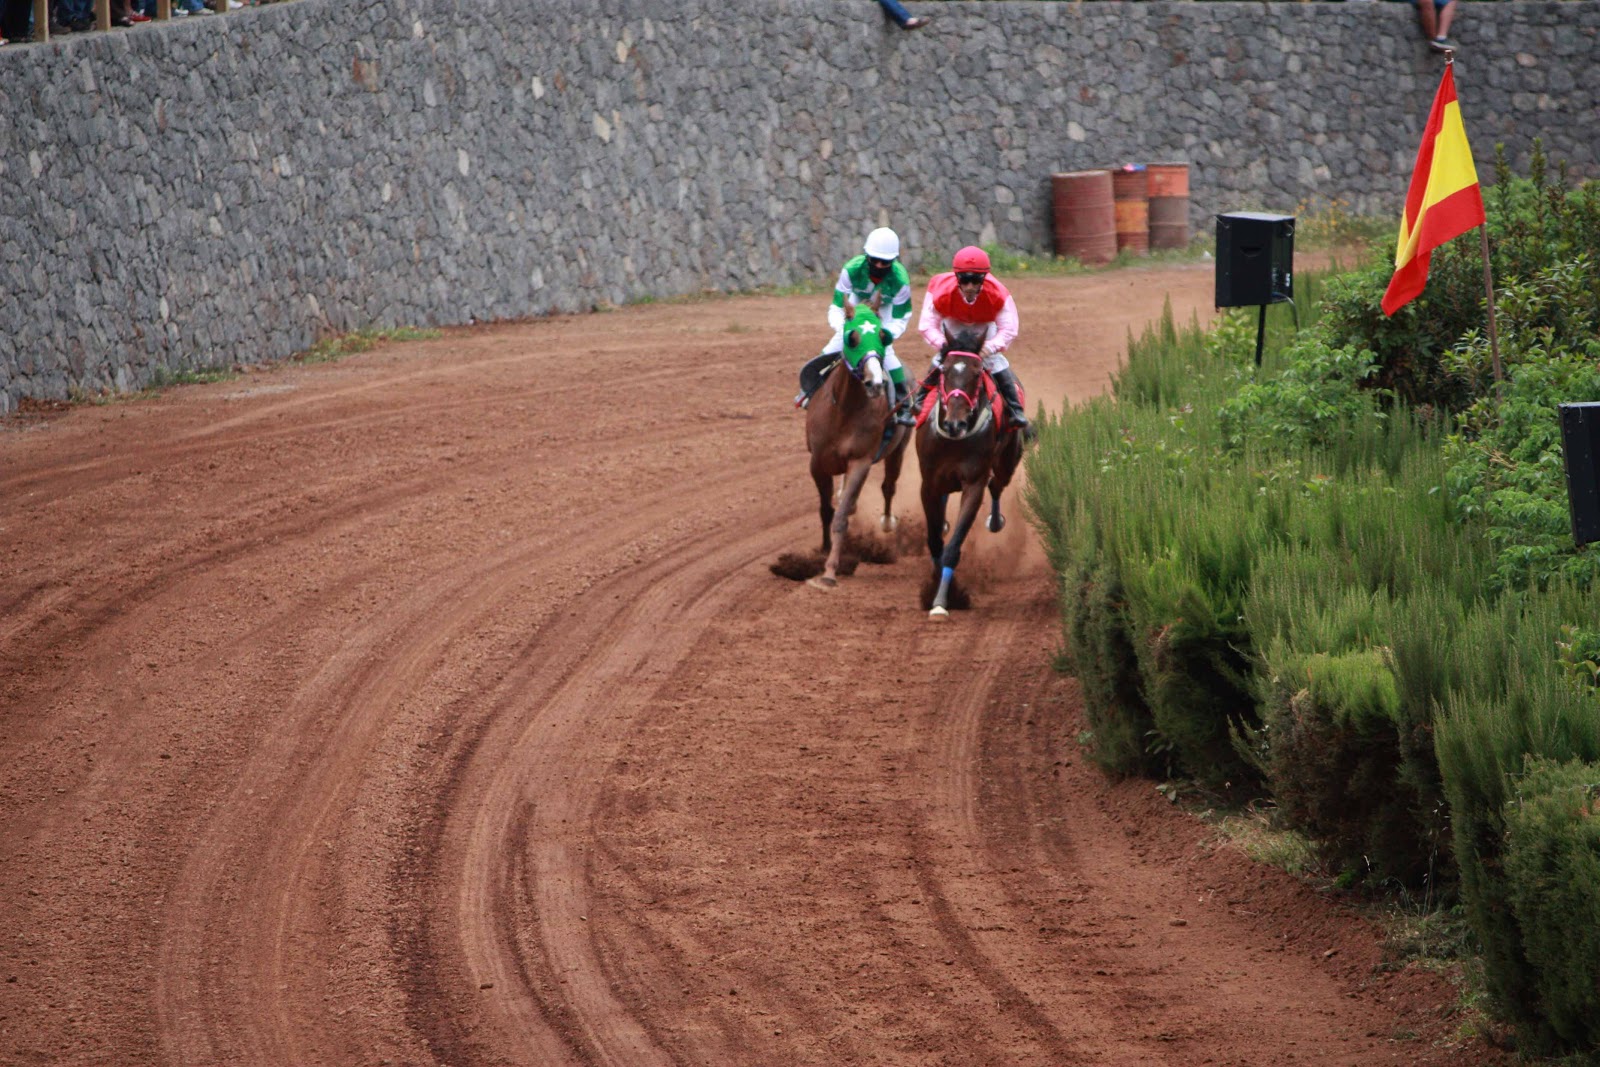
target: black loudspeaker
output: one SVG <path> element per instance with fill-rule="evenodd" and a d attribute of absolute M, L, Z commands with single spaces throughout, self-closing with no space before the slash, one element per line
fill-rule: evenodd
<path fill-rule="evenodd" d="M 1216 215 L 1216 308 L 1264 305 L 1292 300 L 1294 217 L 1251 212 Z"/>
<path fill-rule="evenodd" d="M 1567 403 L 1558 405 L 1571 521 L 1574 540 L 1578 547 L 1600 539 L 1600 403 Z"/>

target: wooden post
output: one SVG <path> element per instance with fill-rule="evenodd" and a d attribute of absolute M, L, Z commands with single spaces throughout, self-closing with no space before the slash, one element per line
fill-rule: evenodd
<path fill-rule="evenodd" d="M 172 5 L 171 0 L 157 0 L 155 19 L 160 20 L 169 20 L 171 17 Z"/>
<path fill-rule="evenodd" d="M 102 31 L 108 31 L 111 27 L 111 15 L 110 0 L 95 0 L 94 6 L 96 28 Z"/>
<path fill-rule="evenodd" d="M 32 41 L 37 42 L 47 42 L 50 38 L 49 0 L 33 0 L 33 24 Z"/>

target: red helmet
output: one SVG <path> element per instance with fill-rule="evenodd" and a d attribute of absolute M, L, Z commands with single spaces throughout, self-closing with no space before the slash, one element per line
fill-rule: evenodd
<path fill-rule="evenodd" d="M 990 268 L 990 261 L 988 256 L 981 248 L 974 246 L 968 246 L 959 250 L 955 255 L 952 262 L 952 269 L 958 272 L 973 272 L 977 271 L 988 272 Z"/>

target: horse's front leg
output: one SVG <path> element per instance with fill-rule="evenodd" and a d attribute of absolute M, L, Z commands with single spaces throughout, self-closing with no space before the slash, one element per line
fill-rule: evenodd
<path fill-rule="evenodd" d="M 942 619 L 948 615 L 948 598 L 955 571 L 960 559 L 962 544 L 974 521 L 983 500 L 985 482 L 981 480 L 964 484 L 960 508 L 955 525 L 944 545 L 938 560 L 940 571 L 939 585 L 930 614 L 931 618 Z"/>
<path fill-rule="evenodd" d="M 863 457 L 852 462 L 844 478 L 838 506 L 833 516 L 831 530 L 832 534 L 831 543 L 823 574 L 812 580 L 812 584 L 826 588 L 837 586 L 837 573 L 850 520 L 856 501 L 872 465 L 870 457 Z"/>

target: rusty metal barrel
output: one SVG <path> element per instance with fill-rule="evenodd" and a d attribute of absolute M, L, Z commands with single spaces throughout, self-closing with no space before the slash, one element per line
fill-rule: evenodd
<path fill-rule="evenodd" d="M 1116 243 L 1118 251 L 1126 251 L 1138 255 L 1147 254 L 1149 249 L 1148 184 L 1148 170 L 1142 165 L 1129 164 L 1112 171 L 1112 177 L 1116 227 Z"/>
<path fill-rule="evenodd" d="M 1187 247 L 1189 242 L 1188 210 L 1189 206 L 1188 164 L 1184 162 L 1148 163 L 1148 221 L 1149 247 L 1153 249 L 1182 249 Z"/>
<path fill-rule="evenodd" d="M 1116 225 L 1111 174 L 1107 169 L 1053 174 L 1052 179 L 1053 224 L 1056 254 L 1075 258 L 1086 264 L 1104 264 L 1113 259 L 1117 250 Z"/>

